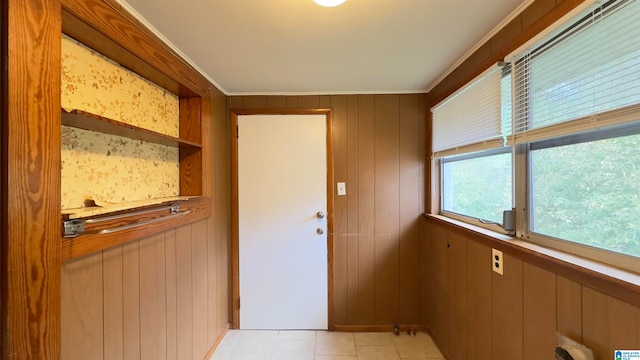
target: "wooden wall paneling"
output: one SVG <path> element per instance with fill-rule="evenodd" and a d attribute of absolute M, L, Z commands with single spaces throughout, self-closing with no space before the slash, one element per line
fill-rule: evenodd
<path fill-rule="evenodd" d="M 399 174 L 400 178 L 399 197 L 400 210 L 399 217 L 399 291 L 400 304 L 398 321 L 403 324 L 415 324 L 419 318 L 419 221 L 422 217 L 421 194 L 424 184 L 422 175 L 424 158 L 421 143 L 424 134 L 419 131 L 421 119 L 420 94 L 400 95 L 399 148 Z"/>
<path fill-rule="evenodd" d="M 207 279 L 208 275 L 207 268 L 207 239 L 208 237 L 206 220 L 202 220 L 191 225 L 192 229 L 191 266 L 192 266 L 192 307 L 193 327 L 192 335 L 193 339 L 193 358 L 198 359 L 203 359 L 209 350 L 208 346 L 207 335 L 208 330 L 207 323 L 207 299 L 208 293 L 207 289 L 208 283 Z"/>
<path fill-rule="evenodd" d="M 287 99 L 287 105 L 286 107 L 291 109 L 292 108 L 298 108 L 298 98 L 295 96 L 288 96 Z"/>
<path fill-rule="evenodd" d="M 123 344 L 124 354 L 123 360 L 131 360 L 140 359 L 141 355 L 140 330 L 140 289 L 139 256 L 139 241 L 134 241 L 123 245 L 123 257 L 122 261 L 123 271 L 123 326 L 124 342 Z"/>
<path fill-rule="evenodd" d="M 523 309 L 524 313 L 523 318 L 523 342 L 524 360 L 538 360 L 549 359 L 551 353 L 552 355 L 556 346 L 556 304 L 557 300 L 556 291 L 557 287 L 555 274 L 524 262 L 523 267 Z"/>
<path fill-rule="evenodd" d="M 186 225 L 176 229 L 176 280 L 177 284 L 176 288 L 177 328 L 176 334 L 177 338 L 177 345 L 176 350 L 178 359 L 193 359 L 193 308 L 192 275 L 192 225 Z"/>
<path fill-rule="evenodd" d="M 166 360 L 167 356 L 166 349 L 167 342 L 166 295 L 166 272 L 165 235 L 163 233 L 148 237 L 139 241 L 139 246 L 140 310 L 140 359 Z"/>
<path fill-rule="evenodd" d="M 468 342 L 467 319 L 470 315 L 468 309 L 468 289 L 467 246 L 468 240 L 457 234 L 450 234 L 449 238 L 448 257 L 448 283 L 447 288 L 449 308 L 449 345 L 448 352 L 451 359 L 466 360 L 467 356 Z"/>
<path fill-rule="evenodd" d="M 374 169 L 375 191 L 374 197 L 375 205 L 375 267 L 376 271 L 375 286 L 375 315 L 377 323 L 386 324 L 398 321 L 399 309 L 399 248 L 398 244 L 399 232 L 399 189 L 400 183 L 399 172 L 399 95 L 375 95 L 375 109 L 374 128 L 375 134 L 384 134 L 384 136 L 375 136 L 375 160 Z"/>
<path fill-rule="evenodd" d="M 334 324 L 339 325 L 348 324 L 348 221 L 347 223 L 348 209 L 347 196 L 337 196 L 334 200 L 333 219 L 334 243 Z M 333 120 L 332 131 L 334 155 L 334 183 L 347 181 L 348 172 L 347 137 L 347 96 L 332 96 Z"/>
<path fill-rule="evenodd" d="M 66 360 L 103 359 L 103 291 L 102 254 L 97 253 L 65 264 L 61 271 L 61 326 L 62 338 L 60 354 L 55 354 L 55 358 L 61 357 Z M 39 357 L 12 357 L 16 359 L 39 358 Z"/>
<path fill-rule="evenodd" d="M 448 286 L 449 268 L 449 258 L 448 253 L 450 232 L 436 226 L 433 231 L 433 236 L 430 242 L 430 257 L 428 260 L 431 265 L 430 271 L 432 287 L 430 290 L 431 313 L 432 311 L 431 319 L 432 323 L 430 324 L 434 337 L 438 344 L 441 351 L 448 353 L 449 349 L 449 309 L 450 307 L 448 295 L 449 290 Z"/>
<path fill-rule="evenodd" d="M 299 96 L 297 97 L 298 101 L 297 103 L 297 107 L 303 109 L 312 109 L 319 108 L 319 96 L 315 95 L 309 95 L 307 96 Z"/>
<path fill-rule="evenodd" d="M 359 172 L 359 137 L 358 133 L 359 123 L 359 117 L 358 108 L 359 104 L 357 95 L 352 95 L 347 97 L 347 173 L 346 181 L 347 193 L 347 220 L 348 226 L 347 230 L 348 266 L 347 272 L 348 292 L 347 307 L 348 317 L 347 322 L 352 325 L 359 324 L 359 255 Z"/>
<path fill-rule="evenodd" d="M 177 355 L 177 285 L 176 262 L 176 230 L 165 231 L 165 282 L 166 326 L 166 356 L 167 360 L 178 360 Z"/>
<path fill-rule="evenodd" d="M 523 265 L 522 261 L 504 253 L 503 259 L 504 269 L 504 275 L 500 275 L 496 273 L 492 273 L 492 314 L 493 318 L 491 330 L 492 332 L 492 349 L 493 359 L 498 360 L 506 360 L 519 359 L 523 357 L 523 285 L 522 281 L 523 271 Z"/>
<path fill-rule="evenodd" d="M 7 195 L 8 189 L 7 182 L 8 141 L 6 141 L 7 129 L 8 121 L 0 121 L 0 325 L 0 358 L 4 359 L 8 359 L 8 352 L 7 323 L 8 313 L 7 298 L 8 290 L 7 286 L 8 282 L 8 269 L 7 265 L 8 245 L 6 239 L 8 239 L 7 228 L 8 230 L 8 213 L 7 209 L 8 201 Z M 0 119 L 8 119 L 8 68 L 7 64 L 8 60 L 8 2 L 4 1 L 0 3 Z"/>
<path fill-rule="evenodd" d="M 207 246 L 207 280 L 208 284 L 207 305 L 207 323 L 208 344 L 214 344 L 220 330 L 220 308 L 218 279 L 219 263 L 218 254 L 220 246 L 214 230 L 216 225 L 213 217 L 207 221 L 207 231 L 208 235 Z"/>
<path fill-rule="evenodd" d="M 359 256 L 358 260 L 359 268 L 359 277 L 358 281 L 359 287 L 359 324 L 374 324 L 375 314 L 375 249 L 374 245 L 375 225 L 375 203 L 374 199 L 375 189 L 374 167 L 375 163 L 375 127 L 374 123 L 375 115 L 375 95 L 358 95 L 358 207 L 359 241 L 358 246 Z"/>
<path fill-rule="evenodd" d="M 124 317 L 123 308 L 123 247 L 119 245 L 102 252 L 103 284 L 103 301 L 104 307 L 103 311 L 104 321 L 104 360 L 120 360 L 124 358 L 124 326 L 123 321 Z"/>
<path fill-rule="evenodd" d="M 26 2 L 10 1 L 2 4 L 4 14 L 6 8 L 6 31 L 8 39 L 3 55 L 8 55 L 2 71 L 6 71 L 7 93 L 1 94 L 7 98 L 6 117 L 2 117 L 3 129 L 1 142 L 3 147 L 1 165 L 2 184 L 8 187 L 3 193 L 2 199 L 7 201 L 2 223 L 2 281 L 2 323 L 0 331 L 2 350 L 11 359 L 60 359 L 61 288 L 60 223 L 60 97 L 61 25 L 59 0 L 35 0 Z"/>
<path fill-rule="evenodd" d="M 430 237 L 428 236 L 429 228 L 424 218 L 419 218 L 419 255 L 420 259 L 418 271 L 419 273 L 419 299 L 420 311 L 419 324 L 428 328 L 430 323 L 429 312 L 430 306 L 428 299 L 431 298 L 430 287 L 431 274 L 430 273 L 430 258 L 429 251 Z"/>
<path fill-rule="evenodd" d="M 257 95 L 255 96 L 248 96 L 244 97 L 243 102 L 243 108 L 246 109 L 264 109 L 268 107 L 268 105 L 267 96 L 263 96 Z"/>
<path fill-rule="evenodd" d="M 318 101 L 318 107 L 323 109 L 330 108 L 331 108 L 331 96 L 329 95 L 320 95 Z"/>
<path fill-rule="evenodd" d="M 492 270 L 490 266 L 491 253 L 491 249 L 474 241 L 467 240 L 467 284 L 468 288 L 467 297 L 467 308 L 466 313 L 468 317 L 468 323 L 466 340 L 467 344 L 467 360 L 492 360 L 492 351 L 491 346 L 492 340 L 491 325 L 492 321 L 491 288 Z"/>
<path fill-rule="evenodd" d="M 231 96 L 228 98 L 229 104 L 229 110 L 236 109 L 243 109 L 244 107 L 244 97 L 238 96 Z"/>
<path fill-rule="evenodd" d="M 267 100 L 267 108 L 272 109 L 282 109 L 287 107 L 287 97 L 285 96 L 269 96 Z"/>
<path fill-rule="evenodd" d="M 231 314 L 229 298 L 231 293 L 230 286 L 229 255 L 231 236 L 230 230 L 231 226 L 231 189 L 230 122 L 226 116 L 227 108 L 226 95 L 215 91 L 213 100 L 215 113 L 212 139 L 214 139 L 215 179 L 215 194 L 213 226 L 209 228 L 209 235 L 215 243 L 215 269 L 216 282 L 215 293 L 215 304 L 218 308 L 217 315 L 217 329 L 214 330 L 216 338 L 231 319 Z"/>
<path fill-rule="evenodd" d="M 614 350 L 621 349 L 632 349 L 636 350 L 640 348 L 640 335 L 639 331 L 640 317 L 640 310 L 636 307 L 584 286 L 582 286 L 582 295 L 583 343 L 594 351 L 594 358 L 599 359 L 613 358 Z"/>
<path fill-rule="evenodd" d="M 581 284 L 558 275 L 556 283 L 557 288 L 556 293 L 557 299 L 556 303 L 557 311 L 557 321 L 556 328 L 558 332 L 578 342 L 582 342 L 582 288 Z"/>

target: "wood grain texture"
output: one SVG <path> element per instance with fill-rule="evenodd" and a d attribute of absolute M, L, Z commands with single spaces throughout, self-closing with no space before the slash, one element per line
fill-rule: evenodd
<path fill-rule="evenodd" d="M 448 317 L 449 325 L 449 352 L 450 359 L 466 360 L 469 346 L 468 337 L 468 321 L 469 313 L 467 300 L 468 296 L 468 264 L 467 239 L 455 234 L 449 237 L 448 258 L 448 276 L 447 291 L 449 307 Z"/>
<path fill-rule="evenodd" d="M 519 359 L 523 357 L 523 284 L 522 280 L 523 272 L 523 262 L 509 255 L 503 254 L 504 275 L 500 275 L 496 273 L 492 273 L 492 339 L 493 359 L 498 360 L 502 359 L 506 360 Z"/>
<path fill-rule="evenodd" d="M 165 269 L 166 264 L 165 243 L 165 234 L 158 234 L 139 241 L 139 265 L 140 321 L 140 359 L 166 360 L 167 356 L 166 350 L 167 340 L 166 296 Z"/>
<path fill-rule="evenodd" d="M 582 298 L 583 343 L 593 350 L 595 359 L 603 359 L 612 358 L 615 349 L 638 349 L 640 345 L 640 336 L 638 327 L 640 323 L 640 310 L 636 307 L 625 303 L 602 293 L 593 290 L 587 287 L 582 288 Z"/>
<path fill-rule="evenodd" d="M 347 170 L 346 185 L 348 189 L 347 194 L 347 287 L 347 324 L 359 324 L 359 237 L 359 175 L 358 171 L 359 157 L 359 140 L 358 131 L 359 125 L 358 96 L 352 95 L 347 97 Z"/>
<path fill-rule="evenodd" d="M 556 308 L 557 301 L 556 292 L 556 275 L 550 272 L 532 265 L 525 263 L 523 265 L 523 327 L 523 360 L 541 360 L 549 358 L 549 354 L 553 354 L 556 346 L 556 317 L 557 313 Z"/>
<path fill-rule="evenodd" d="M 334 200 L 333 216 L 335 245 L 334 252 L 334 268 L 335 274 L 344 274 L 344 276 L 335 277 L 334 308 L 334 320 L 336 324 L 348 324 L 348 318 L 348 205 L 348 196 L 337 196 Z M 347 100 L 347 96 L 332 96 L 333 120 L 333 126 L 332 141 L 335 152 L 334 163 L 334 183 L 347 181 L 348 174 L 347 141 L 347 127 L 348 123 Z"/>
<path fill-rule="evenodd" d="M 193 337 L 193 357 L 199 359 L 203 358 L 209 350 L 207 320 L 208 272 L 206 271 L 207 267 L 207 248 L 208 246 L 207 223 L 204 219 L 200 221 L 192 224 L 192 233 L 191 237 L 192 243 L 191 254 L 192 278 L 192 299 Z"/>
<path fill-rule="evenodd" d="M 176 229 L 176 287 L 177 295 L 176 299 L 177 309 L 177 328 L 176 332 L 177 336 L 177 359 L 193 359 L 193 301 L 192 272 L 192 225 L 186 225 Z"/>
<path fill-rule="evenodd" d="M 67 11 L 79 18 L 101 33 L 146 62 L 151 66 L 160 71 L 173 80 L 179 83 L 199 95 L 204 97 L 208 96 L 209 82 L 201 75 L 178 57 L 164 45 L 160 44 L 155 38 L 139 30 L 143 27 L 138 24 L 134 24 L 117 9 L 104 1 L 96 0 L 63 0 L 62 4 Z"/>
<path fill-rule="evenodd" d="M 578 283 L 557 275 L 556 291 L 557 297 L 557 323 L 556 327 L 558 332 L 578 342 L 582 342 L 582 286 Z"/>
<path fill-rule="evenodd" d="M 399 189 L 400 185 L 399 172 L 399 95 L 377 95 L 375 103 L 375 165 L 374 173 L 375 187 L 374 199 L 375 203 L 375 261 L 376 267 L 375 290 L 375 314 L 377 322 L 384 323 L 392 323 L 398 320 L 399 310 L 399 241 Z"/>
<path fill-rule="evenodd" d="M 123 360 L 129 360 L 140 359 L 141 355 L 140 330 L 140 289 L 139 244 L 138 240 L 123 245 L 123 256 L 122 260 L 123 270 L 123 330 L 124 338 L 123 345 L 124 353 Z"/>
<path fill-rule="evenodd" d="M 177 285 L 176 262 L 176 229 L 165 232 L 165 281 L 166 327 L 166 356 L 167 360 L 178 360 L 177 355 Z"/>
<path fill-rule="evenodd" d="M 124 317 L 123 308 L 123 248 L 121 245 L 102 252 L 103 284 L 103 302 L 104 306 L 103 310 L 104 322 L 104 360 L 119 360 L 124 358 L 124 332 L 123 321 Z M 63 344 L 67 344 L 67 338 L 63 337 Z M 63 291 L 63 295 L 67 295 L 67 291 Z M 69 296 L 73 296 L 72 292 Z"/>
<path fill-rule="evenodd" d="M 400 97 L 399 112 L 399 206 L 399 296 L 400 302 L 398 322 L 403 323 L 416 322 L 419 317 L 419 297 L 415 292 L 419 285 L 419 274 L 416 270 L 419 266 L 419 221 L 422 217 L 423 209 L 421 194 L 424 186 L 423 176 L 424 152 L 422 145 L 423 134 L 420 130 L 424 117 L 420 104 L 420 94 L 413 94 Z"/>
<path fill-rule="evenodd" d="M 466 339 L 467 355 L 468 360 L 492 360 L 492 332 L 487 330 L 491 328 L 492 318 L 492 294 L 491 287 L 492 271 L 488 264 L 491 257 L 491 249 L 473 241 L 467 240 L 467 284 L 468 288 L 466 313 L 468 317 L 468 323 Z"/>
<path fill-rule="evenodd" d="M 176 218 L 172 218 L 144 226 L 124 230 L 107 234 L 83 234 L 73 238 L 66 238 L 62 239 L 62 256 L 64 260 L 76 258 L 88 254 L 119 245 L 164 231 L 172 229 L 180 225 L 208 218 L 211 214 L 211 203 L 210 199 L 202 198 L 195 198 L 180 202 L 180 211 L 191 211 L 191 213 Z M 146 215 L 128 217 L 127 220 L 134 222 L 142 219 L 146 219 L 151 215 L 145 214 Z"/>
<path fill-rule="evenodd" d="M 73 337 L 74 341 L 63 342 L 61 348 L 61 358 L 71 360 L 92 359 L 103 360 L 103 325 L 102 254 L 95 254 L 67 263 L 62 269 L 62 317 L 63 337 Z"/>
<path fill-rule="evenodd" d="M 429 300 L 430 304 L 431 321 L 429 325 L 434 337 L 442 351 L 448 355 L 449 349 L 449 314 L 450 308 L 448 291 L 449 263 L 448 249 L 450 233 L 435 227 L 432 231 L 432 236 L 429 240 L 430 246 L 429 252 L 431 256 L 429 260 L 430 267 L 429 272 L 431 274 L 430 281 L 432 287 L 429 292 L 431 296 Z"/>
<path fill-rule="evenodd" d="M 3 128 L 1 142 L 4 148 L 1 174 L 4 178 L 3 199 L 6 203 L 6 212 L 2 211 L 2 252 L 3 280 L 1 293 L 3 297 L 1 334 L 2 354 L 9 359 L 60 359 L 61 288 L 60 225 L 60 83 L 61 39 L 60 1 L 56 0 L 24 1 L 9 1 L 2 4 L 4 34 L 9 37 L 3 55 L 7 54 L 3 78 L 3 94 L 8 100 L 3 112 Z"/>
<path fill-rule="evenodd" d="M 369 325 L 376 323 L 375 310 L 375 278 L 376 274 L 375 251 L 375 200 L 375 179 L 374 175 L 375 163 L 375 132 L 374 128 L 375 110 L 375 97 L 371 95 L 358 95 L 358 102 L 359 111 L 358 116 L 358 173 L 359 177 L 358 188 L 358 207 L 359 241 L 358 246 L 359 282 L 359 324 Z"/>

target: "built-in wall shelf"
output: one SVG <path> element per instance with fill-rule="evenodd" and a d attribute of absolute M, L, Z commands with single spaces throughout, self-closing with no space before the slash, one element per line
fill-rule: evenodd
<path fill-rule="evenodd" d="M 62 254 L 63 260 L 69 260 L 100 251 L 163 231 L 173 229 L 211 216 L 211 198 L 196 196 L 181 196 L 129 203 L 118 205 L 112 205 L 101 207 L 89 207 L 85 210 L 70 214 L 72 210 L 77 211 L 78 209 L 63 210 L 63 231 L 65 235 L 62 239 Z M 78 230 L 78 235 L 65 236 L 68 230 L 73 231 Z"/>
<path fill-rule="evenodd" d="M 147 199 L 115 204 L 109 204 L 70 209 L 63 209 L 62 211 L 63 219 L 80 219 L 108 214 L 145 207 L 167 203 L 171 203 L 189 200 L 191 199 L 200 198 L 200 196 L 174 196 L 172 197 L 168 197 L 152 199 Z"/>
<path fill-rule="evenodd" d="M 203 148 L 201 144 L 170 136 L 108 118 L 80 110 L 76 110 L 68 111 L 62 108 L 61 113 L 61 119 L 62 125 L 113 135 L 124 137 L 135 140 L 141 140 L 147 142 L 184 149 L 193 149 L 195 150 Z"/>

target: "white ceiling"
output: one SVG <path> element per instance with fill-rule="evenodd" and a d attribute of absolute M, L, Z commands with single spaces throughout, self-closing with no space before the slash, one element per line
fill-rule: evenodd
<path fill-rule="evenodd" d="M 181 0 L 120 0 L 121 4 L 164 38 L 227 95 L 270 94 L 401 93 L 426 91 L 456 63 L 514 12 L 519 12 L 532 1 L 528 0 L 350 0 L 336 8 L 322 8 L 310 0 Z"/>

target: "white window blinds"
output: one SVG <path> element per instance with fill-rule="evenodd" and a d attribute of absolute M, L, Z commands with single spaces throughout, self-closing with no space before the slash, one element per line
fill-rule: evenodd
<path fill-rule="evenodd" d="M 564 135 L 640 119 L 640 25 L 640 0 L 616 0 L 607 2 L 591 9 L 588 13 L 579 15 L 572 26 L 553 36 L 542 40 L 531 50 L 517 56 L 513 66 L 514 76 L 514 131 L 516 144 Z"/>
<path fill-rule="evenodd" d="M 501 82 L 502 74 L 500 66 L 494 66 L 479 76 L 455 93 L 432 108 L 433 118 L 433 152 L 435 157 L 439 157 L 501 147 L 504 142 L 501 107 Z"/>

